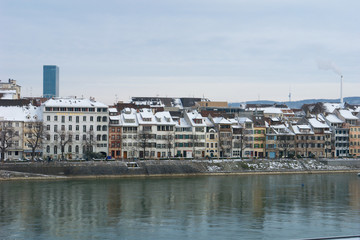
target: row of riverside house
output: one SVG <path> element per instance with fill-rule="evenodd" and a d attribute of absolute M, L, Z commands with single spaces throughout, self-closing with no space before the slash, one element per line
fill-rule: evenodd
<path fill-rule="evenodd" d="M 35 157 L 40 159 L 90 159 L 94 158 L 135 159 L 196 158 L 264 158 L 299 157 L 339 157 L 360 156 L 360 139 L 359 108 L 340 108 L 339 104 L 322 104 L 321 111 L 296 111 L 284 106 L 246 106 L 235 109 L 229 109 L 226 104 L 221 103 L 221 107 L 210 111 L 209 108 L 215 106 L 214 102 L 199 100 L 198 104 L 190 108 L 184 107 L 187 101 L 194 103 L 194 99 L 172 100 L 172 105 L 183 106 L 175 112 L 166 110 L 158 103 L 169 99 L 151 100 L 157 106 L 145 105 L 130 105 L 120 110 L 114 107 L 110 107 L 93 99 L 87 99 L 75 98 L 54 98 L 36 106 L 26 102 L 9 102 L 0 105 L 0 148 L 2 160 L 15 160 Z M 219 108 L 232 114 L 219 114 Z"/>

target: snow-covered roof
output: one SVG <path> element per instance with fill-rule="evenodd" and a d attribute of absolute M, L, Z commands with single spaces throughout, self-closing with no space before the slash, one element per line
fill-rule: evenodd
<path fill-rule="evenodd" d="M 314 132 L 312 131 L 310 126 L 306 125 L 293 125 L 292 128 L 295 134 L 314 134 Z"/>
<path fill-rule="evenodd" d="M 217 117 L 213 118 L 214 123 L 217 124 L 232 124 L 232 122 L 227 119 L 223 117 Z"/>
<path fill-rule="evenodd" d="M 326 116 L 326 120 L 327 120 L 331 123 L 336 123 L 340 124 L 344 122 L 340 119 L 334 114 L 328 114 L 330 115 Z"/>
<path fill-rule="evenodd" d="M 108 108 L 108 106 L 100 102 L 93 100 L 82 98 L 53 98 L 55 99 L 50 99 L 45 102 L 44 105 L 46 107 L 83 107 L 87 108 L 90 107 L 95 107 Z"/>
<path fill-rule="evenodd" d="M 264 111 L 264 114 L 283 114 L 283 111 L 282 113 L 281 108 L 278 108 L 271 107 L 267 108 L 259 109 Z"/>
<path fill-rule="evenodd" d="M 16 95 L 16 90 L 8 90 L 0 89 L 0 93 L 2 96 L 1 95 L 0 99 L 13 99 L 13 96 Z"/>
<path fill-rule="evenodd" d="M 186 112 L 186 115 L 190 121 L 191 125 L 194 126 L 202 126 L 206 127 L 206 125 L 203 119 L 205 118 L 195 110 L 194 111 L 188 112 Z M 201 119 L 201 123 L 195 122 L 195 120 L 199 120 L 197 119 Z"/>
<path fill-rule="evenodd" d="M 33 121 L 38 121 L 36 120 L 42 121 L 42 111 L 41 107 L 31 106 L 33 105 L 30 105 L 26 106 L 0 106 L 0 119 L 6 121 L 22 121 L 26 122 Z"/>
<path fill-rule="evenodd" d="M 139 113 L 136 114 L 137 116 L 138 123 L 141 125 L 156 125 L 157 121 L 156 123 L 155 117 L 151 109 L 147 109 L 143 108 L 145 109 L 141 109 Z"/>
<path fill-rule="evenodd" d="M 312 127 L 317 128 L 329 128 L 329 126 L 327 124 L 323 123 L 322 123 L 316 119 L 315 118 L 312 118 L 308 119 L 308 121 Z"/>
<path fill-rule="evenodd" d="M 172 118 L 169 112 L 168 111 L 164 111 L 162 112 L 158 112 L 155 114 L 155 118 L 158 124 L 165 125 L 175 125 L 175 123 Z"/>
<path fill-rule="evenodd" d="M 116 108 L 109 108 L 109 112 L 112 113 L 117 113 L 118 112 Z"/>
<path fill-rule="evenodd" d="M 240 118 L 236 118 L 237 122 L 241 124 L 246 123 L 252 123 L 252 120 L 246 117 L 238 117 Z"/>
<path fill-rule="evenodd" d="M 189 128 L 193 127 L 189 124 L 190 123 L 183 118 L 181 118 L 180 117 L 179 122 L 176 123 L 176 127 L 179 128 Z"/>
<path fill-rule="evenodd" d="M 347 110 L 339 110 L 340 115 L 343 117 L 347 120 L 358 120 L 358 118 L 356 116 L 352 115 L 351 111 Z"/>
<path fill-rule="evenodd" d="M 274 125 L 270 126 L 274 131 L 277 134 L 282 135 L 280 134 L 285 135 L 293 135 L 294 133 L 287 127 L 283 124 L 278 124 L 280 125 Z"/>
<path fill-rule="evenodd" d="M 178 107 L 179 109 L 183 109 L 183 105 L 181 99 L 179 98 L 174 98 L 172 104 L 173 107 Z"/>
<path fill-rule="evenodd" d="M 327 113 L 333 113 L 334 111 L 335 110 L 341 108 L 341 104 L 339 103 L 323 103 L 323 105 L 325 108 Z"/>
<path fill-rule="evenodd" d="M 206 117 L 205 116 L 204 121 L 208 128 L 209 127 L 214 127 L 214 125 L 208 117 Z"/>
<path fill-rule="evenodd" d="M 135 109 L 127 108 L 123 110 L 120 116 L 121 116 L 121 124 L 124 126 L 134 127 L 139 125 L 137 119 L 136 115 L 136 111 Z"/>

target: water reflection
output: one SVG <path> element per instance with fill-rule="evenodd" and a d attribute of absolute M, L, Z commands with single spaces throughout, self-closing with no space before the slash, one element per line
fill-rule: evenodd
<path fill-rule="evenodd" d="M 348 174 L 314 175 L 227 176 L 218 177 L 135 179 L 81 180 L 44 182 L 40 181 L 18 182 L 4 182 L 0 184 L 0 239 L 24 238 L 29 239 L 116 239 L 120 237 L 127 239 L 170 239 L 194 238 L 199 239 L 235 239 L 238 235 L 246 238 L 281 239 L 360 234 L 360 180 L 354 175 Z"/>

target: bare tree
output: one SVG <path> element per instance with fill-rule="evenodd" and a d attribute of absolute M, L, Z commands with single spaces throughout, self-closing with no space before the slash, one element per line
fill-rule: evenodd
<path fill-rule="evenodd" d="M 27 137 L 26 140 L 27 145 L 31 148 L 31 160 L 34 161 L 35 154 L 37 150 L 42 148 L 43 141 L 47 133 L 42 121 L 35 121 L 33 122 L 27 123 L 26 130 Z"/>
<path fill-rule="evenodd" d="M 13 139 L 19 134 L 17 134 L 12 126 L 12 123 L 9 121 L 5 122 L 1 122 L 0 125 L 0 144 L 1 158 L 1 162 L 3 163 L 5 158 L 5 154 L 8 150 L 13 144 Z"/>
<path fill-rule="evenodd" d="M 153 134 L 152 136 L 151 132 L 145 131 L 141 131 L 138 136 L 139 148 L 141 148 L 143 153 L 143 155 L 138 157 L 142 158 L 140 157 L 145 158 L 146 156 L 146 149 L 149 147 L 151 147 L 151 143 L 148 141 L 153 138 Z"/>
<path fill-rule="evenodd" d="M 228 154 L 229 152 L 231 153 L 232 145 L 232 136 L 231 132 L 219 132 L 219 144 L 218 144 L 222 154 L 221 158 L 222 157 L 231 157 L 229 156 L 232 154 Z"/>
<path fill-rule="evenodd" d="M 65 147 L 66 145 L 72 142 L 72 136 L 70 132 L 62 131 L 61 131 L 57 133 L 59 135 L 60 139 L 59 143 L 60 145 L 61 155 L 61 159 L 63 160 L 66 158 L 64 157 Z"/>
<path fill-rule="evenodd" d="M 94 154 L 93 152 L 94 146 L 95 146 L 97 142 L 96 141 L 95 134 L 93 130 L 90 130 L 86 132 L 86 137 L 84 140 L 83 138 L 84 154 L 87 159 L 92 158 Z"/>
<path fill-rule="evenodd" d="M 288 154 L 295 151 L 295 144 L 294 137 L 293 135 L 285 134 L 280 134 L 278 135 L 277 136 L 277 149 L 278 147 L 279 151 L 282 151 L 282 156 L 287 157 L 288 157 Z"/>
<path fill-rule="evenodd" d="M 173 148 L 174 144 L 174 134 L 170 133 L 168 133 L 166 137 L 167 137 L 166 142 L 166 147 L 168 151 L 167 153 L 167 157 L 171 157 L 171 149 Z"/>
<path fill-rule="evenodd" d="M 234 129 L 234 135 L 236 132 L 237 137 L 234 141 L 234 148 L 236 148 L 240 149 L 240 158 L 242 158 L 243 157 L 243 153 L 244 151 L 252 141 L 251 142 L 251 137 L 249 131 L 252 131 L 247 129 L 243 127 L 240 127 L 242 128 Z"/>

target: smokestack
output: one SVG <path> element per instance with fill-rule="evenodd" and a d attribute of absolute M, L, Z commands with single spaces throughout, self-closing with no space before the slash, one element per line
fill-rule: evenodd
<path fill-rule="evenodd" d="M 340 107 L 343 108 L 344 107 L 343 104 L 342 87 L 343 83 L 343 77 L 341 74 L 340 92 Z"/>

